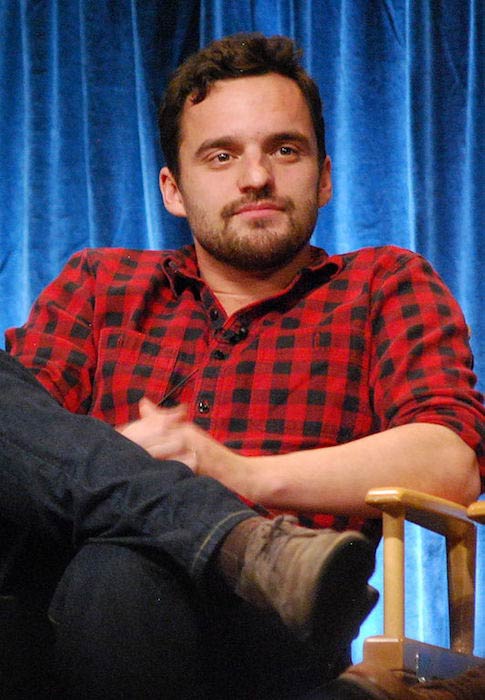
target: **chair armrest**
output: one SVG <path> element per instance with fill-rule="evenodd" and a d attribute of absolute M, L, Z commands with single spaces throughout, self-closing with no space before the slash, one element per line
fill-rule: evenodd
<path fill-rule="evenodd" d="M 461 536 L 472 524 L 468 516 L 466 507 L 451 501 L 414 490 L 396 487 L 385 487 L 369 490 L 366 499 L 366 503 L 387 513 L 394 516 L 404 514 L 406 519 L 416 524 L 448 537 Z"/>
<path fill-rule="evenodd" d="M 419 525 L 446 537 L 451 645 L 454 650 L 471 654 L 473 649 L 476 528 L 474 521 L 469 518 L 467 509 L 460 504 L 414 490 L 394 487 L 385 487 L 369 490 L 365 503 L 383 511 L 384 562 L 384 626 L 386 636 L 399 638 L 404 636 L 404 519 Z"/>
<path fill-rule="evenodd" d="M 476 501 L 469 506 L 467 510 L 468 516 L 471 519 L 479 523 L 485 524 L 485 501 Z"/>

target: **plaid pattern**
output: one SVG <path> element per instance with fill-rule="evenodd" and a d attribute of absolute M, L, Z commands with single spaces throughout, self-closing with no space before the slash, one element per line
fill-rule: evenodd
<path fill-rule="evenodd" d="M 332 257 L 313 247 L 312 261 L 281 294 L 243 309 L 228 319 L 214 296 L 199 277 L 192 246 L 176 251 L 138 251 L 122 249 L 91 249 L 73 256 L 59 277 L 40 295 L 25 326 L 7 331 L 7 348 L 32 371 L 57 400 L 73 412 L 89 413 L 116 426 L 138 417 L 137 403 L 144 394 L 158 404 L 187 403 L 189 417 L 226 445 L 247 455 L 279 453 L 340 444 L 385 429 L 415 421 L 438 423 L 453 429 L 483 457 L 484 411 L 480 396 L 473 390 L 474 378 L 465 322 L 457 304 L 428 262 L 414 253 L 393 247 L 371 248 Z M 330 524 L 329 518 L 316 518 L 322 524 Z"/>

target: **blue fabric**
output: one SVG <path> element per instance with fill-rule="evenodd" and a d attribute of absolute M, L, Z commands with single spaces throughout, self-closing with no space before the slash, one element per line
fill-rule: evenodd
<path fill-rule="evenodd" d="M 196 478 L 188 467 L 177 461 L 165 460 L 163 469 L 146 451 L 131 441 L 123 440 L 106 423 L 70 413 L 42 388 L 29 371 L 4 351 L 0 351 L 0 383 L 3 399 L 0 405 L 0 437 L 1 469 L 0 518 L 16 525 L 38 542 L 41 552 L 46 553 L 50 547 L 57 551 L 59 564 L 67 564 L 73 553 L 89 541 L 143 549 L 147 556 L 169 558 L 198 585 L 203 586 L 208 563 L 225 537 L 235 525 L 252 516 L 254 512 L 217 481 L 202 477 Z M 26 588 L 36 588 L 29 574 L 36 558 L 37 549 L 33 546 L 26 576 Z M 9 580 L 11 563 L 2 561 L 0 585 Z M 24 398 L 29 423 L 26 431 L 24 407 L 18 396 Z"/>
<path fill-rule="evenodd" d="M 441 274 L 462 305 L 469 325 L 482 389 L 485 385 L 485 275 L 481 272 L 485 260 L 483 155 L 485 134 L 483 115 L 485 5 L 477 0 L 437 0 L 431 3 L 406 0 L 339 0 L 256 0 L 246 1 L 80 0 L 66 3 L 53 0 L 0 0 L 0 292 L 1 296 L 0 329 L 23 322 L 34 297 L 54 277 L 72 252 L 86 246 L 177 247 L 191 239 L 186 224 L 164 212 L 157 186 L 157 171 L 162 162 L 155 127 L 157 104 L 169 74 L 182 58 L 216 36 L 243 30 L 260 30 L 267 34 L 284 33 L 296 38 L 305 51 L 305 64 L 319 84 L 325 101 L 329 151 L 334 163 L 335 198 L 321 213 L 313 241 L 332 252 L 391 242 L 423 253 Z M 421 578 L 421 562 L 428 573 L 441 566 L 439 546 L 414 528 L 408 555 L 412 569 L 408 590 L 418 601 L 418 614 L 409 620 L 409 634 L 423 634 L 427 641 L 445 642 L 448 634 L 443 606 L 444 582 L 431 575 L 427 590 Z M 362 637 L 380 630 L 380 609 L 369 619 L 355 648 L 358 657 Z M 485 625 L 477 625 L 477 651 L 485 654 Z M 479 571 L 480 612 L 483 620 L 485 569 Z"/>
<path fill-rule="evenodd" d="M 297 641 L 278 619 L 241 601 L 238 605 L 220 589 L 215 606 L 213 594 L 200 606 L 194 605 L 194 592 L 179 571 L 162 559 L 154 563 L 145 550 L 136 550 L 98 540 L 84 545 L 70 563 L 56 590 L 48 613 L 56 626 L 56 663 L 64 683 L 46 698 L 74 696 L 61 690 L 63 685 L 76 688 L 75 698 L 99 698 L 101 687 L 105 699 L 159 700 L 163 698 L 186 700 L 236 700 L 300 698 L 310 690 L 318 687 L 345 667 L 346 658 L 337 660 L 327 668 L 318 652 Z"/>

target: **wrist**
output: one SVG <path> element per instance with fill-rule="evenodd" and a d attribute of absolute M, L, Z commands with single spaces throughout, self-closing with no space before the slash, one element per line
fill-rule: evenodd
<path fill-rule="evenodd" d="M 195 473 L 200 476 L 208 476 L 218 480 L 231 490 L 252 500 L 251 458 L 239 454 L 219 443 L 205 432 L 195 426 L 191 426 L 190 445 L 197 457 Z"/>

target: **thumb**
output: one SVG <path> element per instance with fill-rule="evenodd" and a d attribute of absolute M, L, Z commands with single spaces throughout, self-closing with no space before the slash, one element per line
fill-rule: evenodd
<path fill-rule="evenodd" d="M 138 405 L 140 418 L 147 418 L 155 415 L 162 416 L 167 420 L 174 423 L 182 421 L 186 418 L 187 412 L 187 406 L 184 404 L 177 405 L 169 408 L 162 408 L 153 402 L 145 396 L 141 398 Z"/>
<path fill-rule="evenodd" d="M 138 405 L 140 418 L 146 418 L 159 412 L 160 410 L 158 406 L 146 397 L 142 397 L 140 400 Z"/>

